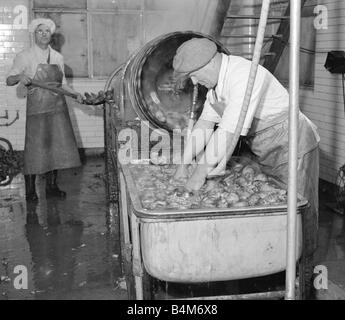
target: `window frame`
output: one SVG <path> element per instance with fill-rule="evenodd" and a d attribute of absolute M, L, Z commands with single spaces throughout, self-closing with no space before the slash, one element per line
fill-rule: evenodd
<path fill-rule="evenodd" d="M 92 16 L 95 14 L 107 14 L 111 15 L 126 14 L 132 14 L 139 15 L 140 19 L 140 27 L 142 31 L 139 36 L 141 47 L 144 43 L 145 27 L 145 13 L 161 11 L 162 10 L 145 10 L 145 0 L 140 0 L 140 9 L 94 9 L 89 7 L 89 0 L 87 0 L 86 5 L 86 9 L 80 8 L 55 8 L 51 7 L 41 8 L 34 8 L 34 0 L 30 0 L 30 21 L 35 18 L 35 13 L 57 13 L 84 14 L 86 15 L 87 33 L 87 59 L 88 57 L 87 66 L 87 71 L 88 75 L 84 77 L 73 77 L 73 79 L 88 80 L 86 79 L 99 80 L 103 80 L 107 79 L 110 75 L 98 76 L 94 76 L 94 67 L 92 35 Z M 33 37 L 31 37 L 31 43 L 33 43 Z"/>

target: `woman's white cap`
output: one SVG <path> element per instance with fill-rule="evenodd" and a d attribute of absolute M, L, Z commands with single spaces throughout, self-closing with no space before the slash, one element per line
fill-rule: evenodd
<path fill-rule="evenodd" d="M 43 24 L 49 27 L 52 35 L 55 32 L 56 28 L 56 26 L 53 20 L 45 18 L 38 18 L 33 20 L 32 20 L 29 26 L 29 32 L 34 33 L 38 26 L 42 24 Z"/>

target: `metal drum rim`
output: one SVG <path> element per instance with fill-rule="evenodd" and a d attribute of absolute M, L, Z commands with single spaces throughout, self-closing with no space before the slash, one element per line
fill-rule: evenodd
<path fill-rule="evenodd" d="M 141 89 L 141 77 L 143 68 L 148 58 L 153 51 L 157 49 L 159 45 L 162 41 L 166 41 L 177 36 L 191 36 L 207 38 L 214 42 L 225 54 L 231 54 L 228 50 L 220 41 L 209 35 L 194 31 L 189 30 L 187 31 L 177 31 L 161 35 L 153 39 L 140 48 L 133 54 L 130 57 L 126 62 L 116 69 L 109 77 L 105 86 L 105 90 L 109 89 L 111 83 L 120 71 L 123 71 L 122 80 L 124 82 L 129 67 L 131 71 L 129 75 L 127 86 L 128 94 L 133 109 L 137 115 L 141 120 L 148 121 L 150 128 L 154 130 L 158 130 L 164 134 L 173 134 L 173 129 L 164 126 L 156 120 L 149 110 Z M 122 86 L 126 85 L 123 82 Z"/>

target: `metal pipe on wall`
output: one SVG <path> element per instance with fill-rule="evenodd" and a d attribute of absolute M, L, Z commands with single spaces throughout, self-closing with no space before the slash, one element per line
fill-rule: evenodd
<path fill-rule="evenodd" d="M 290 97 L 289 116 L 289 133 L 288 180 L 288 203 L 287 226 L 287 255 L 286 260 L 287 264 L 286 273 L 286 287 L 285 300 L 295 300 L 296 262 L 296 230 L 297 208 L 297 171 L 298 127 L 299 105 L 299 58 L 300 36 L 301 4 L 301 0 L 291 0 L 290 15 L 291 19 L 290 40 L 291 41 L 289 56 L 289 93 Z"/>
<path fill-rule="evenodd" d="M 212 23 L 210 25 L 210 29 L 208 33 L 210 35 L 218 39 L 221 33 L 227 13 L 229 9 L 231 0 L 219 0 L 214 14 Z"/>

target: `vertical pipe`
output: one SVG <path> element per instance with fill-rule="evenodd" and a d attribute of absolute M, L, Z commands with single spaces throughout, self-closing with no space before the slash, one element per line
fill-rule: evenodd
<path fill-rule="evenodd" d="M 88 45 L 89 43 L 87 50 L 89 51 L 87 52 L 88 58 L 88 74 L 90 78 L 93 78 L 94 77 L 94 73 L 93 54 L 93 42 L 92 23 L 92 16 L 89 11 L 86 12 L 87 22 L 87 33 Z"/>
<path fill-rule="evenodd" d="M 287 242 L 286 259 L 287 263 L 286 270 L 286 289 L 285 300 L 294 300 L 295 298 L 296 261 L 296 230 L 297 208 L 297 163 L 298 135 L 297 137 L 299 110 L 299 54 L 300 38 L 301 0 L 291 0 L 290 15 L 291 23 L 290 36 L 291 42 L 289 56 L 289 92 L 290 96 L 289 123 L 289 147 L 288 168 L 289 172 L 288 177 L 288 203 L 287 226 Z"/>

